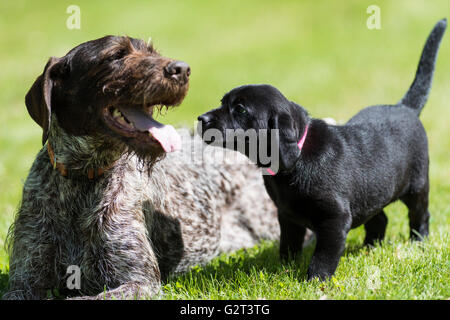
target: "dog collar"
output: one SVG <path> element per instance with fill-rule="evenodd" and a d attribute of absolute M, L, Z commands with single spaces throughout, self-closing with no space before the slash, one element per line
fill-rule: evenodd
<path fill-rule="evenodd" d="M 302 137 L 298 143 L 299 144 L 297 144 L 300 151 L 302 150 L 304 144 L 308 131 L 308 129 L 309 125 L 307 124 L 304 132 Z"/>
<path fill-rule="evenodd" d="M 63 163 L 57 162 L 55 153 L 50 144 L 48 140 L 47 145 L 47 149 L 51 164 L 54 170 L 58 170 L 62 176 L 67 177 L 68 173 L 68 171 L 66 167 Z M 114 161 L 112 164 L 106 167 L 102 168 L 92 168 L 88 170 L 87 176 L 89 180 L 92 180 L 102 175 L 108 170 L 116 163 Z"/>
<path fill-rule="evenodd" d="M 305 142 L 308 131 L 308 129 L 309 125 L 307 124 L 304 132 L 300 140 L 297 144 L 298 147 L 300 151 L 302 150 L 304 143 Z M 270 175 L 274 176 L 276 174 L 269 168 L 268 167 L 267 171 Z"/>

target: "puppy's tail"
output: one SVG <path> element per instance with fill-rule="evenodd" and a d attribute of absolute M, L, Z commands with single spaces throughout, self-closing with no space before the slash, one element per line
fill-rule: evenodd
<path fill-rule="evenodd" d="M 447 19 L 441 19 L 435 26 L 431 32 L 425 44 L 414 80 L 405 96 L 401 99 L 399 103 L 407 106 L 415 110 L 418 116 L 425 105 L 431 87 L 439 46 L 447 25 Z"/>

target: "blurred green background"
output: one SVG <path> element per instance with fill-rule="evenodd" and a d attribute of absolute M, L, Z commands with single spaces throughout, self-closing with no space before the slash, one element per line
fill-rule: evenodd
<path fill-rule="evenodd" d="M 20 199 L 23 182 L 34 158 L 41 146 L 41 128 L 28 116 L 24 103 L 24 96 L 50 56 L 61 56 L 80 43 L 109 34 L 127 35 L 148 40 L 151 36 L 155 46 L 164 55 L 189 62 L 192 70 L 190 90 L 181 107 L 169 111 L 162 121 L 178 125 L 193 126 L 197 115 L 217 106 L 222 95 L 235 86 L 252 83 L 269 83 L 277 87 L 290 99 L 302 105 L 315 117 L 331 117 L 344 122 L 364 106 L 380 103 L 395 103 L 403 96 L 413 79 L 423 44 L 431 29 L 439 19 L 450 16 L 450 4 L 448 0 L 432 1 L 271 1 L 263 0 L 245 1 L 239 0 L 217 1 L 47 1 L 1 0 L 0 6 L 0 266 L 3 270 L 9 261 L 2 244 Z M 431 96 L 421 117 L 429 136 L 431 158 L 430 159 L 432 230 L 449 231 L 450 195 L 450 129 L 448 124 L 450 117 L 450 37 L 448 30 L 441 47 Z M 81 30 L 69 30 L 66 26 L 67 6 L 77 4 L 81 10 Z M 366 27 L 367 7 L 374 4 L 381 8 L 381 30 L 370 30 Z M 407 233 L 406 211 L 401 217 L 401 230 Z"/>

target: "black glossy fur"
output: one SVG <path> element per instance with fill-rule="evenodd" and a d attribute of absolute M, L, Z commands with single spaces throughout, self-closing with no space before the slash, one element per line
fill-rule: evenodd
<path fill-rule="evenodd" d="M 399 199 L 405 203 L 409 209 L 410 237 L 415 240 L 420 240 L 428 235 L 428 196 L 429 190 L 428 169 L 429 163 L 427 138 L 426 133 L 418 117 L 426 101 L 430 88 L 439 45 L 446 27 L 446 19 L 438 22 L 429 37 L 424 48 L 415 79 L 405 97 L 397 105 L 377 105 L 362 110 L 342 126 L 329 125 L 321 120 L 311 118 L 302 107 L 288 100 L 274 87 L 267 85 L 248 85 L 235 88 L 224 96 L 221 107 L 199 116 L 204 132 L 212 127 L 224 133 L 226 129 L 279 129 L 280 170 L 274 175 L 264 175 L 265 186 L 270 196 L 277 205 L 281 230 L 280 254 L 283 259 L 301 252 L 305 228 L 311 228 L 317 234 L 317 244 L 308 271 L 308 279 L 318 277 L 322 280 L 333 275 L 344 250 L 346 238 L 349 230 L 364 224 L 366 232 L 365 244 L 371 245 L 384 238 L 387 220 L 382 208 Z M 299 150 L 297 144 L 305 131 L 307 124 L 309 128 L 303 148 Z"/>

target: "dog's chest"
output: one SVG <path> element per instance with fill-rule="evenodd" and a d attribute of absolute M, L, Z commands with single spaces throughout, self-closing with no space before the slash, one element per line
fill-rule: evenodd
<path fill-rule="evenodd" d="M 30 195 L 40 199 L 40 205 L 42 208 L 39 213 L 43 222 L 43 228 L 49 228 L 55 236 L 55 250 L 58 254 L 57 260 L 59 264 L 64 266 L 73 265 L 80 265 L 82 258 L 84 248 L 89 241 L 89 237 L 99 226 L 101 215 L 108 211 L 108 203 L 115 203 L 107 199 L 113 199 L 114 193 L 105 191 L 105 187 L 98 183 L 73 180 L 56 175 L 53 175 L 48 181 L 32 191 Z"/>
<path fill-rule="evenodd" d="M 279 178 L 276 180 L 270 177 L 265 177 L 264 179 L 267 191 L 269 195 L 274 202 L 278 209 L 279 214 L 281 214 L 286 218 L 311 229 L 313 229 L 313 221 L 316 216 L 316 214 L 320 209 L 316 200 L 309 196 L 308 196 L 306 192 L 301 192 L 299 185 L 294 181 L 292 181 L 288 178 Z"/>
<path fill-rule="evenodd" d="M 61 231 L 65 238 L 60 240 L 60 245 L 65 246 L 70 245 L 71 247 L 69 251 L 77 252 L 81 250 L 83 235 L 86 231 L 87 226 L 86 221 L 89 221 L 89 216 L 92 216 L 94 211 L 99 205 L 101 190 L 97 186 L 74 183 L 66 179 L 66 180 L 59 184 L 59 188 L 56 201 L 53 205 L 58 211 L 53 218 L 59 220 L 58 226 L 64 226 L 64 230 Z M 71 259 L 76 259 L 76 257 L 72 257 Z"/>

